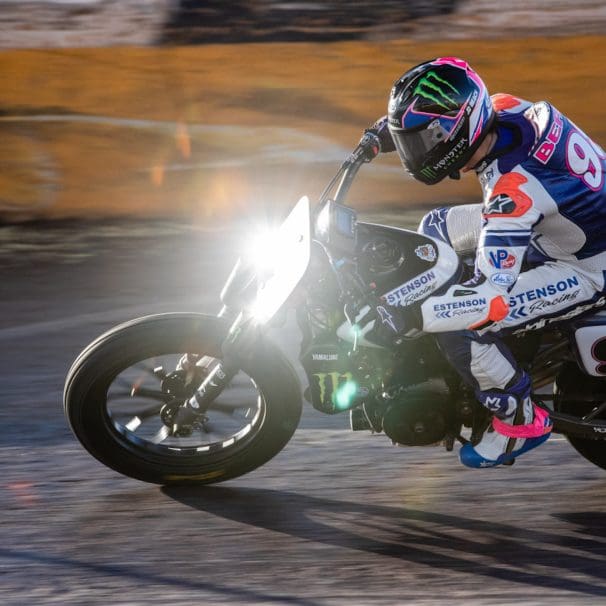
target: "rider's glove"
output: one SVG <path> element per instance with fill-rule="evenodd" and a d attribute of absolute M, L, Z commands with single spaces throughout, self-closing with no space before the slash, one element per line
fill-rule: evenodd
<path fill-rule="evenodd" d="M 353 164 L 361 161 L 366 163 L 371 162 L 380 152 L 381 147 L 379 137 L 369 129 L 364 132 L 364 133 L 358 144 L 347 160 L 347 162 Z"/>
<path fill-rule="evenodd" d="M 376 121 L 370 128 L 365 131 L 365 133 L 371 133 L 375 135 L 378 141 L 379 147 L 378 153 L 389 153 L 395 151 L 396 149 L 394 142 L 388 127 L 388 120 L 387 116 L 383 116 Z"/>
<path fill-rule="evenodd" d="M 420 310 L 418 306 L 392 306 L 380 300 L 372 305 L 363 318 L 358 319 L 356 323 L 363 327 L 374 319 L 374 324 L 370 330 L 364 334 L 366 340 L 385 347 L 390 347 L 401 344 L 404 338 L 415 336 L 422 327 L 422 319 Z"/>
<path fill-rule="evenodd" d="M 368 129 L 366 129 L 356 148 L 347 160 L 351 163 L 361 160 L 364 162 L 371 162 L 378 154 L 395 151 L 395 146 L 387 125 L 387 115 L 378 120 Z"/>

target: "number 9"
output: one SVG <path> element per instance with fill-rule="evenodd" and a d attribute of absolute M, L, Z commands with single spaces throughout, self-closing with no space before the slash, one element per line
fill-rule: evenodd
<path fill-rule="evenodd" d="M 577 131 L 572 131 L 568 138 L 566 146 L 567 160 L 568 167 L 572 174 L 579 178 L 591 189 L 595 191 L 601 189 L 603 182 L 603 172 L 599 156 L 592 144 Z"/>

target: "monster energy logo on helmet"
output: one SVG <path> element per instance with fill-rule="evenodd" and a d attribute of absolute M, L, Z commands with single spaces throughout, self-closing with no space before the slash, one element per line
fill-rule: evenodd
<path fill-rule="evenodd" d="M 425 167 L 419 172 L 427 178 L 430 179 L 436 178 L 437 174 L 433 169 L 429 167 Z"/>
<path fill-rule="evenodd" d="M 414 89 L 413 94 L 433 102 L 447 111 L 458 108 L 458 104 L 456 100 L 452 95 L 454 94 L 459 95 L 460 91 L 449 82 L 436 74 L 432 70 L 421 78 Z"/>

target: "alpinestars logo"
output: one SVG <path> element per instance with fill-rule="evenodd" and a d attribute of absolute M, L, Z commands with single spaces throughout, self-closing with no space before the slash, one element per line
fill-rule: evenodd
<path fill-rule="evenodd" d="M 377 306 L 377 311 L 379 314 L 382 323 L 387 325 L 392 331 L 397 333 L 397 329 L 393 320 L 393 315 L 388 312 L 383 306 Z"/>
<path fill-rule="evenodd" d="M 458 108 L 458 104 L 453 95 L 459 95 L 460 91 L 446 80 L 440 77 L 433 71 L 426 74 L 416 85 L 413 95 L 417 95 L 422 98 L 432 101 L 439 107 L 443 108 L 446 112 Z"/>
<path fill-rule="evenodd" d="M 516 207 L 515 202 L 506 194 L 498 194 L 490 199 L 488 204 L 484 210 L 484 215 L 491 215 L 495 214 L 502 215 L 512 214 Z"/>

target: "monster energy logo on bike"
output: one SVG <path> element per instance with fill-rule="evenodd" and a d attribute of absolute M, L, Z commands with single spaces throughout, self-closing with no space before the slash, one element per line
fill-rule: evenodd
<path fill-rule="evenodd" d="M 457 109 L 458 105 L 456 100 L 451 96 L 453 93 L 459 95 L 460 91 L 450 83 L 433 72 L 429 72 L 418 82 L 413 94 L 434 102 L 438 106 L 448 111 L 453 109 Z"/>
<path fill-rule="evenodd" d="M 338 388 L 347 381 L 351 381 L 353 377 L 351 372 L 330 372 L 326 373 L 314 373 L 313 376 L 317 381 L 317 388 L 319 388 L 319 399 L 321 404 L 330 406 L 334 405 L 334 396 Z"/>

